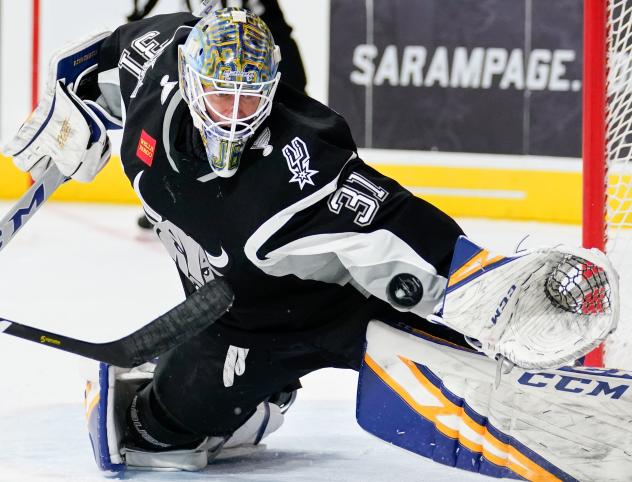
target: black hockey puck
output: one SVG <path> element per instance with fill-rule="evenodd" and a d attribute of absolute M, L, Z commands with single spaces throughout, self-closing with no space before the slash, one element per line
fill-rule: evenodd
<path fill-rule="evenodd" d="M 389 300 L 392 304 L 406 308 L 410 308 L 416 305 L 421 301 L 423 294 L 423 286 L 419 278 L 409 273 L 402 273 L 393 277 L 389 283 L 387 289 L 387 295 Z"/>
<path fill-rule="evenodd" d="M 138 226 L 143 229 L 149 230 L 153 228 L 153 225 L 149 220 L 143 213 L 142 216 L 141 214 L 137 220 L 137 222 Z"/>

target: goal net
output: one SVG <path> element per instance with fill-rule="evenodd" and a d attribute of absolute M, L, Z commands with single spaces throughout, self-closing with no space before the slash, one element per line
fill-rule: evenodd
<path fill-rule="evenodd" d="M 584 168 L 584 205 L 583 238 L 585 247 L 597 247 L 605 250 L 620 274 L 621 316 L 618 330 L 606 343 L 602 352 L 592 353 L 587 360 L 587 364 L 632 369 L 632 291 L 632 266 L 628 267 L 628 260 L 632 261 L 632 0 L 584 0 L 584 113 L 583 146 Z"/>

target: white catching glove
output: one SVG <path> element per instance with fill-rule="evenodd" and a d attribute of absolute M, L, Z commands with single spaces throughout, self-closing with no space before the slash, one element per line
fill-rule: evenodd
<path fill-rule="evenodd" d="M 430 317 L 432 321 L 442 323 L 472 339 L 472 345 L 492 358 L 498 355 L 525 369 L 541 369 L 572 365 L 574 361 L 598 346 L 616 327 L 619 315 L 618 275 L 605 255 L 597 250 L 562 246 L 542 248 L 510 257 L 494 256 L 464 238 L 460 238 L 456 248 L 442 310 L 438 316 Z"/>
<path fill-rule="evenodd" d="M 96 112 L 103 110 L 94 102 L 85 102 L 76 95 L 74 90 L 79 84 L 78 78 L 83 78 L 97 68 L 98 50 L 101 43 L 107 36 L 106 32 L 91 37 L 56 53 L 51 60 L 49 75 L 45 94 L 36 109 L 21 127 L 16 135 L 3 149 L 5 155 L 12 156 L 17 168 L 30 173 L 36 181 L 52 161 L 64 175 L 82 182 L 90 182 L 104 166 L 110 158 L 110 142 L 103 122 Z M 67 64 L 78 66 L 70 69 Z"/>

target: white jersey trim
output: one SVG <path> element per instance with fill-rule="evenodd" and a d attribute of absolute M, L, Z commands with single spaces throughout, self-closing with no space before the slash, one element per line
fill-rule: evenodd
<path fill-rule="evenodd" d="M 168 161 L 171 167 L 174 171 L 180 173 L 171 155 L 170 148 L 171 143 L 170 136 L 170 130 L 173 117 L 177 107 L 183 99 L 180 91 L 178 89 L 173 95 L 165 112 L 162 134 L 163 144 Z"/>
<path fill-rule="evenodd" d="M 113 68 L 106 71 L 99 72 L 97 81 L 101 94 L 102 102 L 97 101 L 100 105 L 108 110 L 111 115 L 117 119 L 121 126 L 124 124 L 124 105 L 120 89 L 120 82 L 118 68 Z"/>
<path fill-rule="evenodd" d="M 162 216 L 152 209 L 146 201 L 145 201 L 140 189 L 140 180 L 142 175 L 145 171 L 140 171 L 134 179 L 133 184 L 133 188 L 136 194 L 141 202 L 143 209 L 147 215 L 154 224 L 163 221 Z"/>
<path fill-rule="evenodd" d="M 337 190 L 339 176 L 318 191 L 281 211 L 260 226 L 245 244 L 244 252 L 252 263 L 267 274 L 280 277 L 292 274 L 300 278 L 344 285 L 350 283 L 364 294 L 369 293 L 388 302 L 387 287 L 393 276 L 402 273 L 409 273 L 419 278 L 424 288 L 423 299 L 411 310 L 422 317 L 434 312 L 437 304 L 441 302 L 447 282 L 446 278 L 437 274 L 436 268 L 424 259 L 411 247 L 394 233 L 381 229 L 369 233 L 347 232 L 308 236 L 291 242 L 270 252 L 262 259 L 256 252 L 297 213 L 317 203 Z"/>

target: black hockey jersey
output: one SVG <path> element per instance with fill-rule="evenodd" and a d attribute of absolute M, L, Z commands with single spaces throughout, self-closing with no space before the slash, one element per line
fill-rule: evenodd
<path fill-rule="evenodd" d="M 228 279 L 236 294 L 235 305 L 220 323 L 234 329 L 260 333 L 297 333 L 353 318 L 369 319 L 382 309 L 410 310 L 422 317 L 432 312 L 441 300 L 455 241 L 462 232 L 452 219 L 362 162 L 358 157 L 350 131 L 344 119 L 325 106 L 283 84 L 279 85 L 271 114 L 248 142 L 237 173 L 231 178 L 219 178 L 211 171 L 199 136 L 178 87 L 177 46 L 183 43 L 196 18 L 186 13 L 153 17 L 118 28 L 106 41 L 101 51 L 99 81 L 101 91 L 110 111 L 125 121 L 121 152 L 124 169 L 156 231 L 184 277 L 196 287 L 219 275 Z"/>

